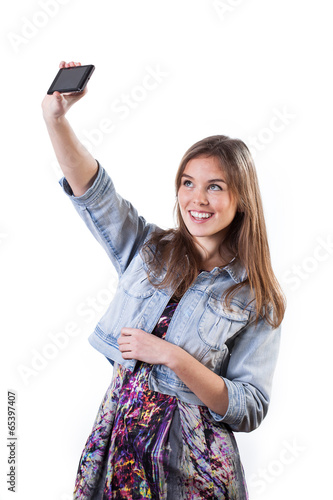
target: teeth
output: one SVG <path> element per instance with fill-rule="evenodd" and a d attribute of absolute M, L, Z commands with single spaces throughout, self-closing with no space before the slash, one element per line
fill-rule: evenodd
<path fill-rule="evenodd" d="M 206 213 L 202 213 L 192 211 L 190 212 L 193 217 L 201 219 L 205 218 L 209 218 L 213 215 L 212 214 Z"/>

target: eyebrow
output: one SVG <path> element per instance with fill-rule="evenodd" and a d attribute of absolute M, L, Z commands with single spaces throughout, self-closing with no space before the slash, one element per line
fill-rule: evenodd
<path fill-rule="evenodd" d="M 217 178 L 216 179 L 212 179 L 207 181 L 207 183 L 220 182 L 227 184 L 223 179 Z M 183 173 L 181 177 L 186 177 L 190 179 L 194 179 L 193 177 L 187 174 Z"/>

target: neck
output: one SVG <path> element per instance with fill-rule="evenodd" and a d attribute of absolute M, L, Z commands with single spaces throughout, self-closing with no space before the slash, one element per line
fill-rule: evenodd
<path fill-rule="evenodd" d="M 196 241 L 196 246 L 199 253 L 201 257 L 201 263 L 200 268 L 206 271 L 210 271 L 216 267 L 222 267 L 226 265 L 231 261 L 234 256 L 229 251 L 222 247 L 220 241 L 218 246 L 212 244 L 204 245 L 202 241 Z"/>

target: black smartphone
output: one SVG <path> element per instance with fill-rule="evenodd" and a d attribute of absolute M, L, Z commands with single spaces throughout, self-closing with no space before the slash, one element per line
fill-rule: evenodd
<path fill-rule="evenodd" d="M 92 65 L 84 65 L 82 66 L 78 66 L 65 68 L 61 68 L 58 72 L 47 93 L 52 95 L 55 90 L 61 93 L 74 92 L 79 92 L 83 91 L 89 80 L 92 74 L 96 67 Z"/>

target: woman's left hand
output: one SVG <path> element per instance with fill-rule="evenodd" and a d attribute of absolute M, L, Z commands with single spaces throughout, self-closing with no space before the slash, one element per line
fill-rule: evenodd
<path fill-rule="evenodd" d="M 121 328 L 121 335 L 118 340 L 119 349 L 124 359 L 134 359 L 151 364 L 166 364 L 173 350 L 177 348 L 176 346 L 156 336 L 139 329 L 127 328 Z"/>

